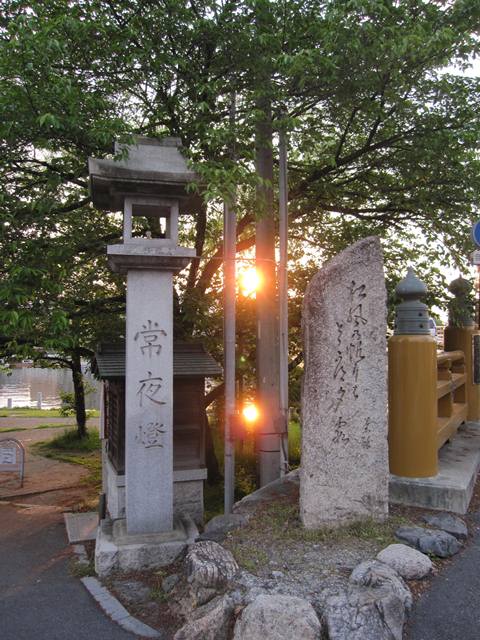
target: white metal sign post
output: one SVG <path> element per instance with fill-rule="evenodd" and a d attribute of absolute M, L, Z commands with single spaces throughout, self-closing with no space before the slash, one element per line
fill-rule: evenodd
<path fill-rule="evenodd" d="M 25 452 L 22 443 L 15 439 L 10 438 L 0 440 L 0 472 L 19 472 L 20 486 L 21 488 L 23 486 L 24 474 Z"/>

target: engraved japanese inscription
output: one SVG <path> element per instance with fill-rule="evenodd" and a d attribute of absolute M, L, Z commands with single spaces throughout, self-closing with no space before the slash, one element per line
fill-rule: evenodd
<path fill-rule="evenodd" d="M 137 332 L 134 337 L 134 341 L 139 343 L 142 354 L 147 353 L 149 357 L 160 354 L 162 349 L 161 338 L 167 336 L 165 330 L 160 328 L 159 323 L 149 319 L 146 323 L 142 325 L 142 329 Z"/>
<path fill-rule="evenodd" d="M 347 402 L 348 407 L 358 399 L 358 383 L 360 368 L 365 356 L 363 349 L 363 331 L 368 323 L 364 309 L 367 299 L 367 285 L 352 279 L 347 288 L 348 304 L 348 312 L 344 321 L 337 320 L 335 324 L 336 330 L 336 353 L 333 370 L 334 393 L 328 409 L 334 413 L 332 443 L 336 444 L 341 443 L 346 444 L 350 443 L 350 438 L 346 433 L 347 423 L 341 407 Z M 371 418 L 367 416 L 360 440 L 361 445 L 366 448 L 370 447 Z"/>
<path fill-rule="evenodd" d="M 164 425 L 158 422 L 148 422 L 145 426 L 141 425 L 138 428 L 138 433 L 136 437 L 137 441 L 144 445 L 145 448 L 159 447 L 163 447 L 163 435 L 165 432 Z"/>
<path fill-rule="evenodd" d="M 166 403 L 159 399 L 157 395 L 162 387 L 162 378 L 159 376 L 153 377 L 151 371 L 147 371 L 147 377 L 138 381 L 138 387 L 137 396 L 139 396 L 139 404 L 142 408 L 144 400 L 147 400 L 158 405 L 163 405 Z"/>

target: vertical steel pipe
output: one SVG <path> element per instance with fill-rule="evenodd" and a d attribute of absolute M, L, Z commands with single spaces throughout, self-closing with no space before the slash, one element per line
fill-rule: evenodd
<path fill-rule="evenodd" d="M 232 420 L 235 410 L 235 307 L 236 271 L 235 265 L 236 245 L 236 215 L 233 206 L 225 202 L 224 209 L 224 372 L 225 394 L 225 419 L 224 442 L 224 508 L 225 514 L 231 513 L 234 501 L 235 452 L 232 434 Z"/>
<path fill-rule="evenodd" d="M 280 354 L 279 377 L 280 406 L 281 420 L 281 476 L 288 471 L 288 336 L 288 213 L 288 187 L 287 164 L 287 139 L 284 130 L 280 128 L 279 135 L 279 344 Z"/>

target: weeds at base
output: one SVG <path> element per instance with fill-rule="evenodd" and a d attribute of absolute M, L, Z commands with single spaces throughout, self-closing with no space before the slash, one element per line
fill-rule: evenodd
<path fill-rule="evenodd" d="M 150 598 L 155 601 L 159 603 L 163 603 L 167 602 L 169 598 L 169 594 L 164 591 L 160 588 L 156 589 L 152 589 L 150 592 Z"/>
<path fill-rule="evenodd" d="M 390 517 L 384 522 L 378 522 L 370 518 L 358 521 L 343 527 L 308 530 L 304 528 L 300 520 L 298 504 L 283 500 L 263 506 L 261 513 L 254 515 L 245 527 L 232 532 L 227 536 L 226 545 L 234 555 L 239 565 L 252 573 L 257 573 L 269 564 L 272 548 L 287 550 L 291 545 L 319 545 L 330 547 L 369 542 L 382 547 L 395 542 L 394 532 L 401 525 L 409 523 L 406 518 L 395 516 Z M 268 540 L 268 547 L 264 546 Z"/>
<path fill-rule="evenodd" d="M 95 568 L 94 567 L 93 562 L 84 562 L 74 560 L 76 561 L 72 561 L 69 568 L 71 575 L 78 578 L 88 577 L 92 577 L 96 576 Z"/>

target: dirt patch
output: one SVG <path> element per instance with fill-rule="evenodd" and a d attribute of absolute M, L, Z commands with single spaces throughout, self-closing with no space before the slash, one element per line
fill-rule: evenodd
<path fill-rule="evenodd" d="M 178 594 L 178 588 L 175 596 L 173 593 L 164 591 L 162 584 L 165 578 L 179 575 L 182 570 L 181 563 L 177 562 L 161 569 L 152 571 L 138 571 L 113 575 L 103 582 L 115 596 L 127 609 L 132 615 L 146 624 L 165 633 L 167 638 L 172 638 L 176 631 L 186 622 L 179 613 L 176 601 Z"/>

